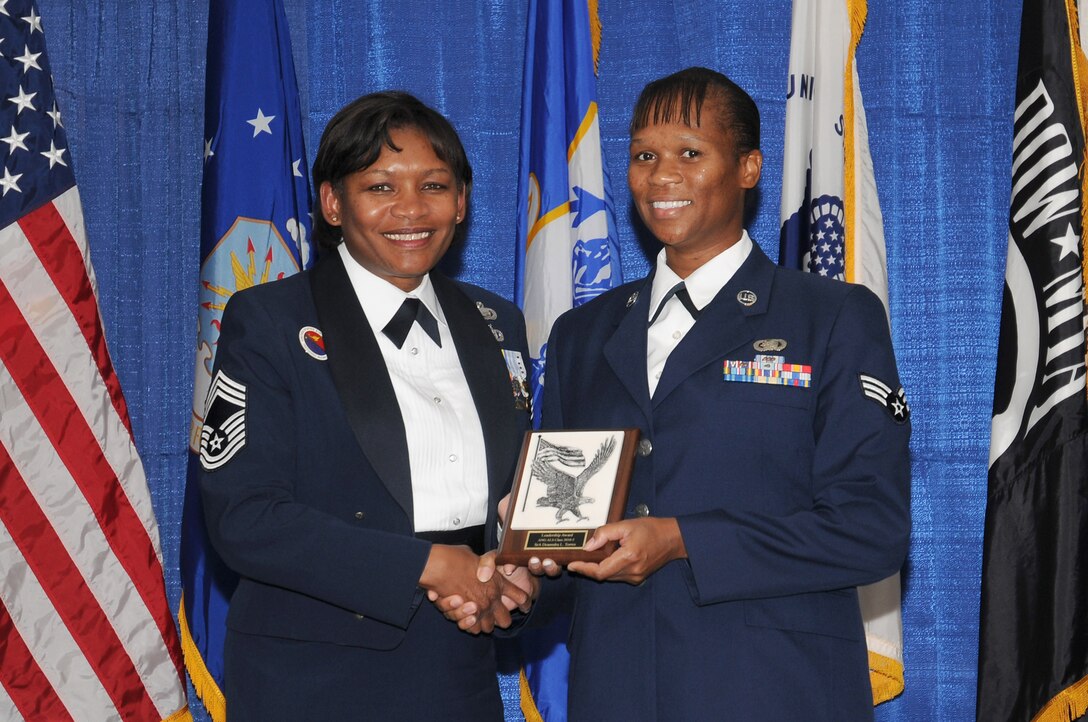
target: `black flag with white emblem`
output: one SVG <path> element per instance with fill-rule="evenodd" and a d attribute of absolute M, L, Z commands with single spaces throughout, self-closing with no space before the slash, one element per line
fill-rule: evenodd
<path fill-rule="evenodd" d="M 983 560 L 977 706 L 977 720 L 1074 720 L 1088 709 L 1088 405 L 1085 380 L 1085 292 L 1082 239 L 1084 138 L 1083 121 L 1075 78 L 1084 76 L 1084 61 L 1076 35 L 1075 8 L 1060 0 L 1026 0 L 1023 10 L 1015 108 L 1008 253 L 995 386 Z"/>

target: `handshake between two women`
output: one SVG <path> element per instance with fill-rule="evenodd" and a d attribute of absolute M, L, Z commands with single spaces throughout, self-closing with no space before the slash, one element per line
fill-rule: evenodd
<path fill-rule="evenodd" d="M 456 622 L 460 629 L 472 634 L 491 633 L 495 627 L 506 628 L 511 626 L 514 612 L 527 613 L 539 592 L 539 579 L 526 568 L 506 565 L 501 569 L 496 569 L 496 551 L 490 551 L 479 557 L 466 547 L 434 544 L 419 583 L 427 593 L 428 598 L 450 620 Z"/>

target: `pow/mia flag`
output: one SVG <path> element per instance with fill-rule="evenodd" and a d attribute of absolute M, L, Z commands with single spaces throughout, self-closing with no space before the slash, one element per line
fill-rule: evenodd
<path fill-rule="evenodd" d="M 201 464 L 205 470 L 211 471 L 219 468 L 226 464 L 245 444 L 245 420 L 246 386 L 231 379 L 220 369 L 214 378 L 210 388 L 205 411 L 205 418 L 201 432 L 200 455 Z"/>
<path fill-rule="evenodd" d="M 1076 34 L 1075 9 L 1061 0 L 1026 0 L 1023 8 L 1014 125 L 1008 253 L 995 386 L 983 558 L 977 704 L 977 720 L 1072 720 L 1088 711 L 1088 403 L 1085 379 L 1085 324 L 1082 219 L 1084 199 L 1078 168 L 1084 162 L 1085 142 L 1075 77 L 1085 77 L 1074 69 L 1084 61 Z"/>

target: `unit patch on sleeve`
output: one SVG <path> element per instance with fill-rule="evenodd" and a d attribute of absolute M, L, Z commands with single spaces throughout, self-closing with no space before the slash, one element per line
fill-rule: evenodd
<path fill-rule="evenodd" d="M 212 381 L 205 407 L 205 417 L 201 432 L 200 459 L 203 469 L 211 471 L 224 466 L 245 444 L 245 426 L 246 386 L 231 379 L 220 369 Z"/>
<path fill-rule="evenodd" d="M 862 373 L 858 375 L 862 392 L 868 398 L 885 408 L 895 422 L 901 424 L 909 420 L 910 414 L 910 408 L 906 401 L 904 389 L 901 385 L 895 393 L 887 384 L 872 376 Z"/>

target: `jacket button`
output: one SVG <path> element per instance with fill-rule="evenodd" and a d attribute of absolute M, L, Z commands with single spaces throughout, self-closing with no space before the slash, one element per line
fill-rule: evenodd
<path fill-rule="evenodd" d="M 639 503 L 635 508 L 634 512 L 637 517 L 648 517 L 650 514 L 650 510 L 648 506 L 644 503 Z"/>
<path fill-rule="evenodd" d="M 652 442 L 648 439 L 644 439 L 640 440 L 638 447 L 638 455 L 644 457 L 649 456 L 653 450 L 653 446 Z"/>
<path fill-rule="evenodd" d="M 354 517 L 358 520 L 363 520 L 365 517 L 365 512 L 361 511 L 356 511 L 354 515 Z"/>

